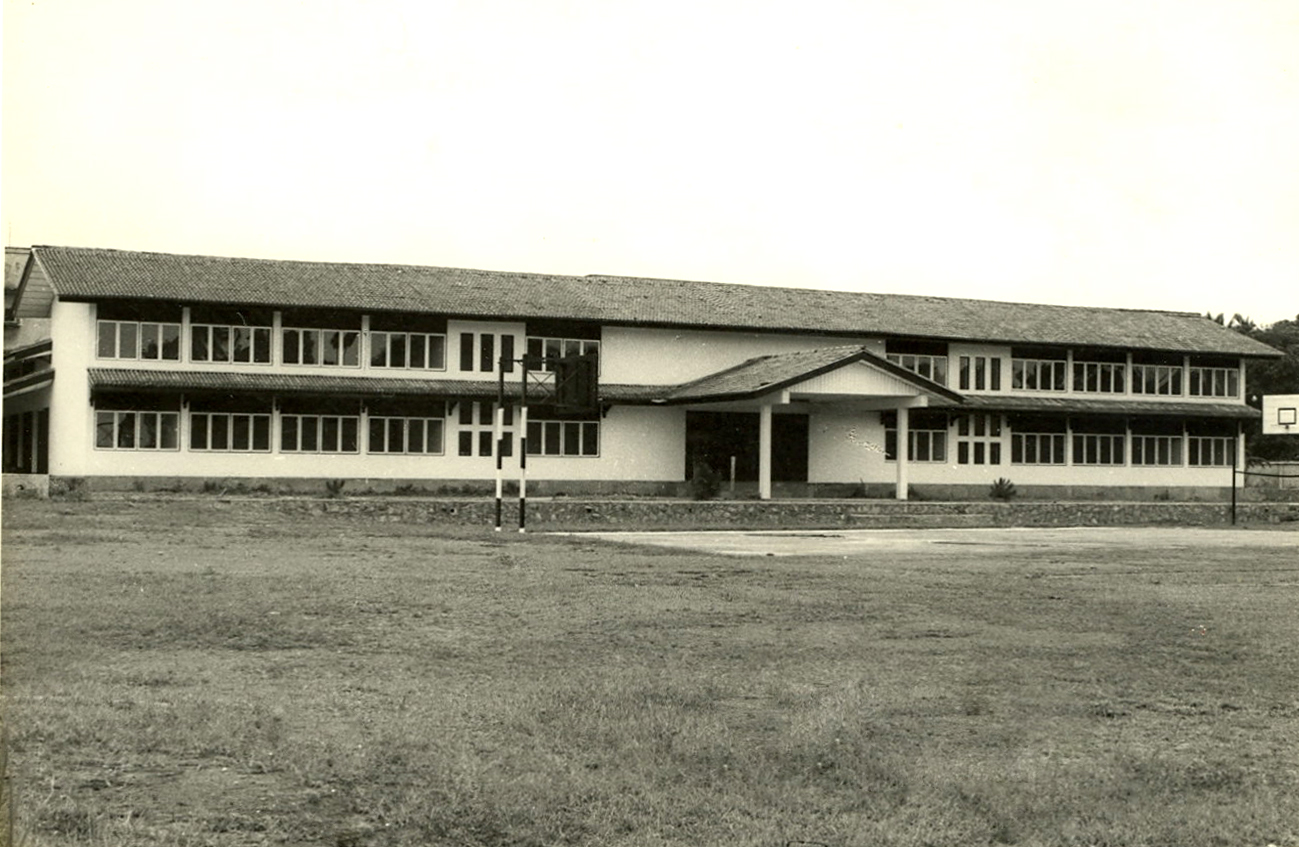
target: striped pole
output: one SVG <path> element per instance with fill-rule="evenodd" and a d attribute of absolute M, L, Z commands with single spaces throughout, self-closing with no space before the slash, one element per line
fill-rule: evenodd
<path fill-rule="evenodd" d="M 503 451 L 502 446 L 504 419 L 504 375 L 506 359 L 502 355 L 498 369 L 498 384 L 497 401 L 493 417 L 495 453 L 495 521 L 494 530 L 499 533 L 502 528 L 503 468 Z"/>
<path fill-rule="evenodd" d="M 528 379 L 528 361 L 525 356 L 521 369 L 521 400 L 519 420 L 519 430 L 520 434 L 519 445 L 520 467 L 519 502 L 519 526 L 518 531 L 522 533 L 526 532 L 526 488 L 527 466 L 527 439 L 528 423 L 527 419 L 528 405 L 527 383 Z"/>
<path fill-rule="evenodd" d="M 526 530 L 526 494 L 527 472 L 527 407 L 526 400 L 520 411 L 520 469 L 519 532 L 523 534 Z"/>

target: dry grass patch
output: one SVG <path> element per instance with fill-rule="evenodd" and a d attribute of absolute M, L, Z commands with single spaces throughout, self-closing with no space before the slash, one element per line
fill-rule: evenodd
<path fill-rule="evenodd" d="M 3 628 L 5 713 L 19 833 L 30 845 L 589 845 L 731 844 L 922 845 L 1299 844 L 1299 804 L 1296 567 L 1284 551 L 1078 551 L 954 547 L 887 559 L 730 559 L 544 538 L 321 518 L 310 522 L 280 517 L 264 503 L 17 503 L 6 504 Z"/>

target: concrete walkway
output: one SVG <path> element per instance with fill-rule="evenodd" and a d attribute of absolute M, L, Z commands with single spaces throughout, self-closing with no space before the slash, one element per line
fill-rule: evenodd
<path fill-rule="evenodd" d="M 569 532 L 553 534 L 736 556 L 764 556 L 857 555 L 893 551 L 931 550 L 938 545 L 978 546 L 984 548 L 1019 548 L 1030 547 L 1067 549 L 1094 548 L 1191 549 L 1215 548 L 1258 549 L 1293 549 L 1299 562 L 1299 530 L 1141 527 L 1086 527 L 1082 528 L 1015 528 L 836 530 L 633 532 Z"/>

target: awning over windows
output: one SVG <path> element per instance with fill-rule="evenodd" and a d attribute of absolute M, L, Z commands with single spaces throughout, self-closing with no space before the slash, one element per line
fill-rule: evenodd
<path fill-rule="evenodd" d="M 1242 403 L 1177 401 L 1161 401 L 1120 397 L 1104 399 L 1060 397 L 966 395 L 963 411 L 1054 414 L 1058 415 L 1115 415 L 1166 416 L 1182 418 L 1218 418 L 1248 420 L 1260 417 L 1261 412 Z"/>

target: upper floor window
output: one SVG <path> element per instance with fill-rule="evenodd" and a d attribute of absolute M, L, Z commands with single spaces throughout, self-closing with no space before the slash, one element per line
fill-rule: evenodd
<path fill-rule="evenodd" d="M 193 306 L 190 312 L 190 360 L 196 362 L 266 364 L 271 363 L 271 341 L 273 318 L 270 310 L 225 308 L 202 306 Z"/>
<path fill-rule="evenodd" d="M 1231 360 L 1212 357 L 1192 357 L 1188 375 L 1188 394 L 1192 396 L 1215 397 L 1238 397 L 1240 393 L 1240 374 L 1238 364 Z"/>
<path fill-rule="evenodd" d="M 599 324 L 568 320 L 532 320 L 527 323 L 525 352 L 530 357 L 542 357 L 547 360 L 584 355 L 595 355 L 599 359 L 601 331 Z M 539 364 L 539 370 L 552 371 L 554 367 L 552 361 L 545 361 Z"/>
<path fill-rule="evenodd" d="M 600 345 L 599 340 L 527 336 L 527 354 L 531 357 L 543 357 L 548 360 L 572 356 L 594 354 L 598 356 Z M 542 361 L 539 370 L 549 371 L 553 370 L 553 361 Z"/>
<path fill-rule="evenodd" d="M 960 356 L 959 361 L 959 390 L 988 390 L 997 391 L 1001 390 L 1001 357 L 971 356 Z"/>
<path fill-rule="evenodd" d="M 943 385 L 947 385 L 948 365 L 948 347 L 946 343 L 914 339 L 886 339 L 885 344 L 885 355 L 889 361 L 921 376 Z"/>
<path fill-rule="evenodd" d="M 446 366 L 446 319 L 433 316 L 409 316 L 380 314 L 371 316 L 369 343 L 369 361 L 371 367 L 382 368 L 428 370 L 444 370 Z"/>
<path fill-rule="evenodd" d="M 1181 394 L 1181 385 L 1182 369 L 1180 365 L 1175 366 L 1142 364 L 1134 364 L 1132 370 L 1132 393 L 1139 394 L 1176 396 Z"/>
<path fill-rule="evenodd" d="M 504 360 L 504 372 L 513 372 L 514 348 L 515 335 L 486 332 L 460 332 L 459 370 L 465 372 L 479 371 L 487 373 L 494 373 L 499 361 Z"/>
<path fill-rule="evenodd" d="M 282 364 L 342 367 L 360 367 L 360 317 L 355 314 L 330 310 L 287 310 L 282 315 Z"/>
<path fill-rule="evenodd" d="M 128 302 L 130 303 L 102 303 L 97 306 L 97 354 L 98 358 L 156 361 L 179 361 L 182 311 L 179 305 Z"/>
<path fill-rule="evenodd" d="M 1067 355 L 1065 351 L 1046 348 L 1012 348 L 1012 390 L 1063 391 L 1067 389 Z"/>
<path fill-rule="evenodd" d="M 1073 366 L 1073 390 L 1078 392 L 1099 393 L 1123 393 L 1125 389 L 1126 353 L 1109 350 L 1083 350 L 1075 352 Z"/>

